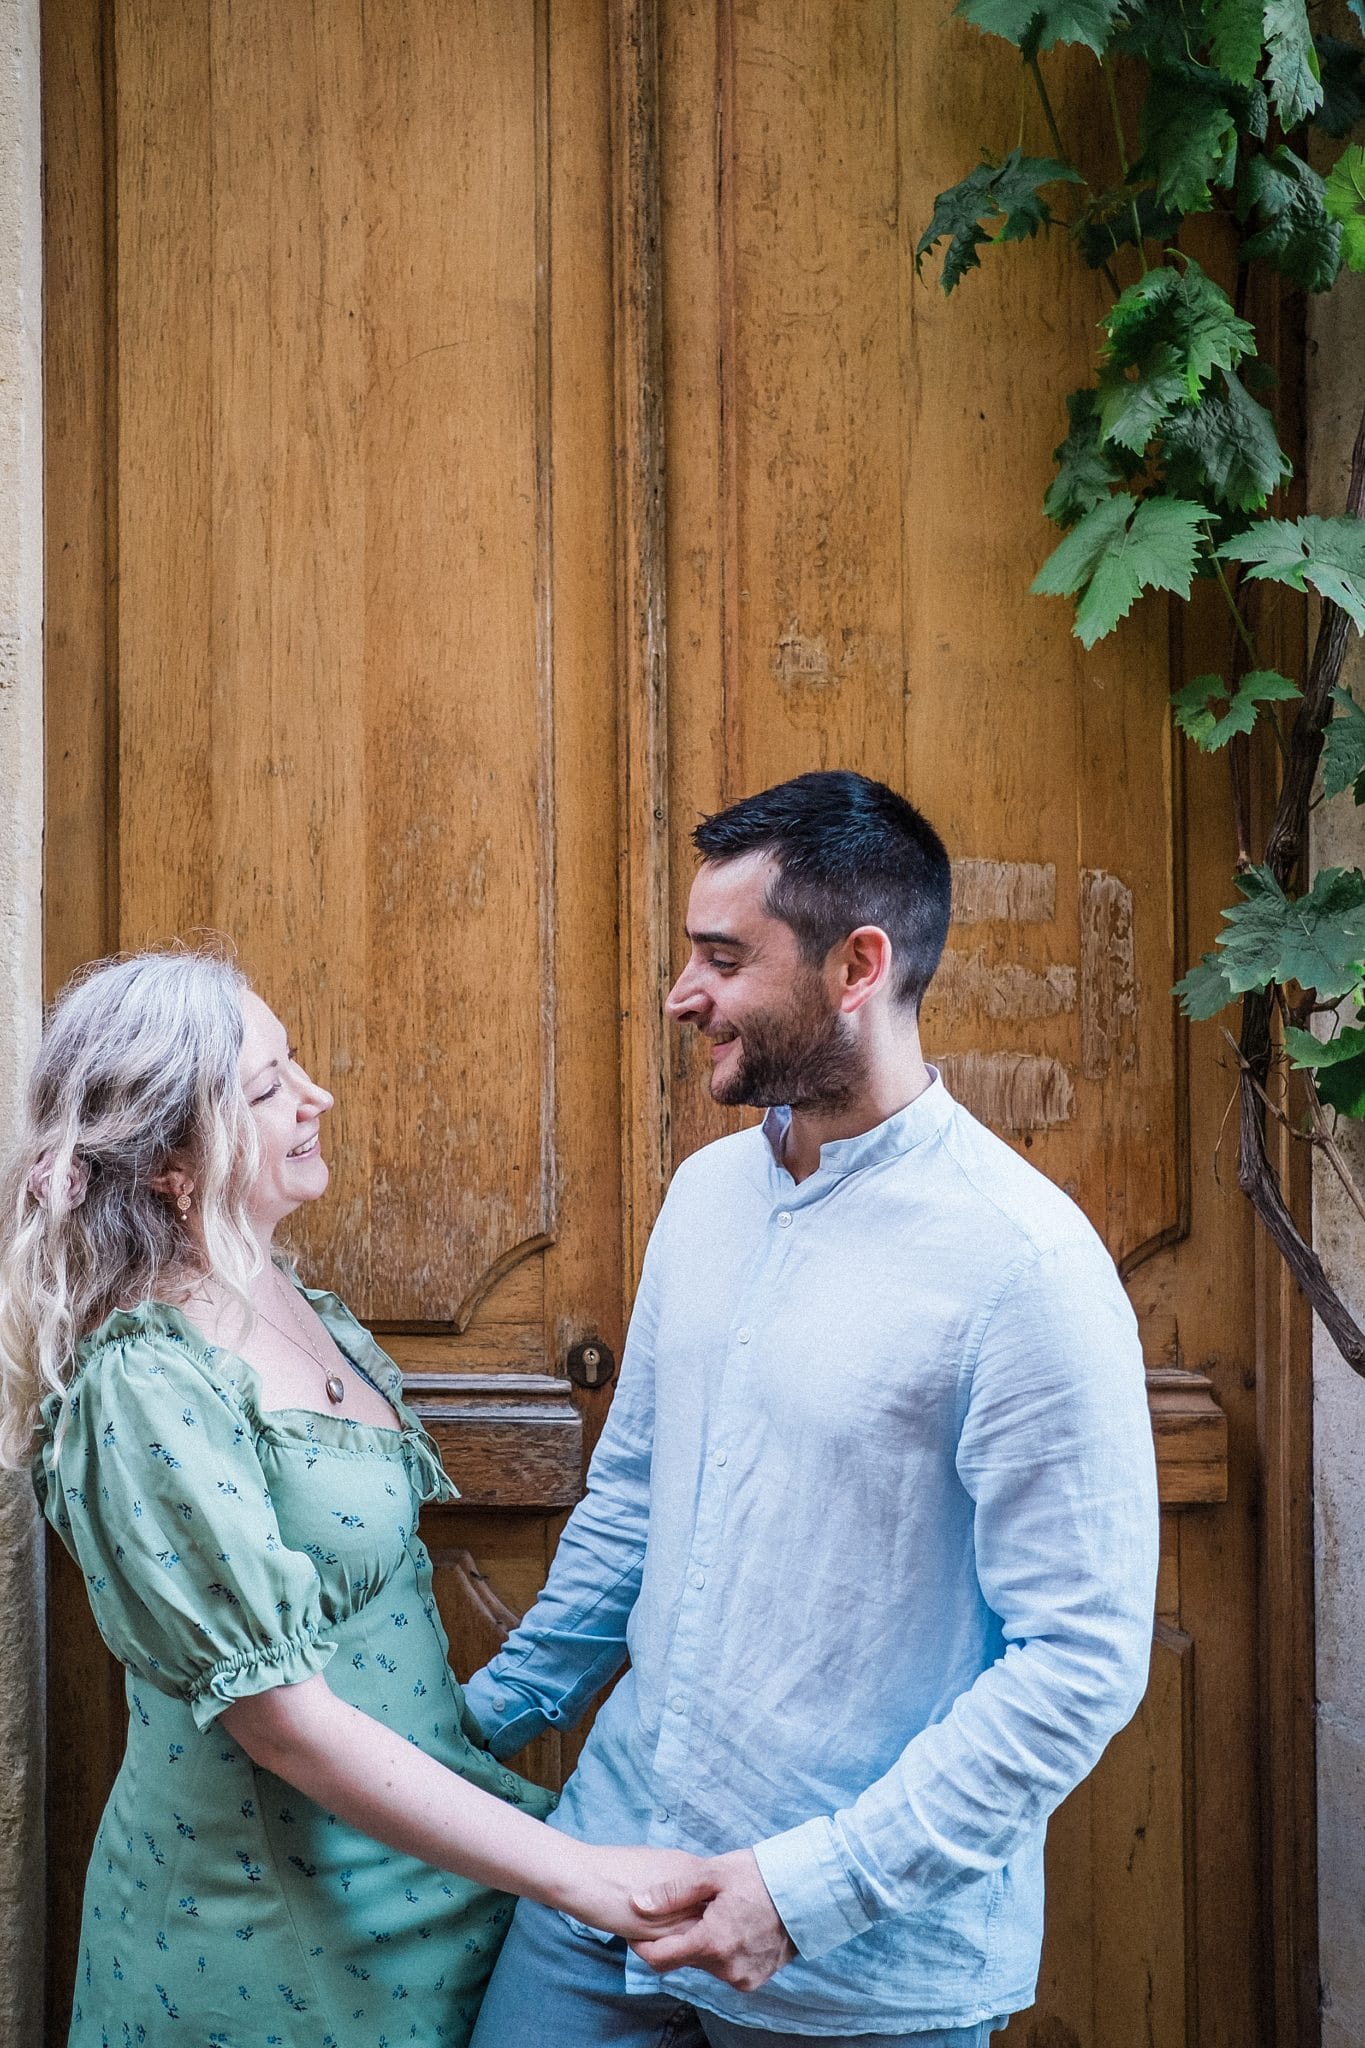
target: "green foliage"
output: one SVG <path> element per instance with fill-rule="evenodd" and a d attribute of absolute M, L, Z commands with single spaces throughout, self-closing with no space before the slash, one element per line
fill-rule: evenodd
<path fill-rule="evenodd" d="M 1344 151 L 1326 182 L 1324 190 L 1324 206 L 1331 219 L 1341 224 L 1344 260 L 1354 272 L 1365 271 L 1365 146 L 1352 146 Z"/>
<path fill-rule="evenodd" d="M 1277 116 L 1286 131 L 1293 129 L 1322 103 L 1321 68 L 1311 32 L 1305 0 L 1266 0 L 1264 21 L 1267 49 L 1266 81 Z"/>
<path fill-rule="evenodd" d="M 1151 497 L 1139 503 L 1128 492 L 1116 492 L 1078 522 L 1043 565 L 1031 587 L 1036 594 L 1079 595 L 1074 631 L 1088 649 L 1111 631 L 1144 589 L 1159 588 L 1187 597 L 1193 574 L 1203 507 L 1171 498 Z"/>
<path fill-rule="evenodd" d="M 1347 515 L 1334 518 L 1307 516 L 1295 521 L 1267 519 L 1243 534 L 1224 542 L 1219 551 L 1223 559 L 1243 563 L 1250 578 L 1275 580 L 1301 592 L 1310 586 L 1345 610 L 1359 629 L 1365 629 L 1365 522 Z"/>
<path fill-rule="evenodd" d="M 1238 215 L 1244 222 L 1254 213 L 1261 224 L 1258 232 L 1243 241 L 1239 258 L 1244 264 L 1263 260 L 1313 293 L 1325 291 L 1335 282 L 1341 263 L 1342 228 L 1326 212 L 1323 181 L 1313 169 L 1282 143 L 1271 155 L 1248 158 L 1238 182 Z"/>
<path fill-rule="evenodd" d="M 1352 788 L 1356 805 L 1365 804 L 1365 714 L 1346 690 L 1339 688 L 1332 691 L 1333 701 L 1342 715 L 1333 717 L 1325 729 L 1323 737 L 1322 772 L 1324 794 L 1330 798 Z"/>
<path fill-rule="evenodd" d="M 945 293 L 950 293 L 970 268 L 979 267 L 978 249 L 988 241 L 1008 242 L 1029 237 L 1052 224 L 1052 216 L 1040 190 L 1049 184 L 1083 182 L 1077 171 L 1052 158 L 1024 158 L 1016 148 L 998 165 L 983 161 L 962 181 L 937 196 L 934 215 L 915 248 L 916 273 L 921 273 L 925 257 L 943 240 L 947 240 L 940 279 Z M 1000 222 L 994 230 L 988 223 Z"/>
<path fill-rule="evenodd" d="M 1065 527 L 1071 526 L 1107 498 L 1112 485 L 1129 479 L 1141 465 L 1124 451 L 1105 444 L 1101 439 L 1095 392 L 1087 389 L 1069 394 L 1066 403 L 1070 425 L 1066 440 L 1053 451 L 1058 473 L 1045 495 L 1044 509 L 1048 517 Z"/>
<path fill-rule="evenodd" d="M 1235 376 L 1224 377 L 1221 392 L 1210 393 L 1198 406 L 1177 408 L 1166 421 L 1164 431 L 1166 481 L 1173 490 L 1240 512 L 1260 510 L 1270 495 L 1291 473 L 1291 466 L 1278 443 L 1271 414 L 1249 394 Z"/>
<path fill-rule="evenodd" d="M 956 14 L 1015 47 L 1055 154 L 1027 157 L 1028 116 L 1008 157 L 984 160 L 938 199 L 915 265 L 943 246 L 941 284 L 950 293 L 990 243 L 1025 239 L 1057 224 L 1048 200 L 1066 184 L 1071 246 L 1112 288 L 1093 384 L 1071 394 L 1043 510 L 1064 532 L 1035 578 L 1034 592 L 1075 599 L 1074 632 L 1087 649 L 1116 628 L 1144 590 L 1189 595 L 1195 577 L 1215 579 L 1228 604 L 1240 675 L 1200 674 L 1171 697 L 1177 728 L 1206 754 L 1273 722 L 1273 707 L 1287 706 L 1283 745 L 1315 746 L 1317 723 L 1304 730 L 1301 685 L 1257 656 L 1254 617 L 1241 595 L 1258 580 L 1318 594 L 1365 631 L 1365 522 L 1353 515 L 1285 519 L 1279 495 L 1293 473 L 1264 396 L 1275 379 L 1259 355 L 1244 280 L 1271 272 L 1303 292 L 1330 291 L 1345 265 L 1365 271 L 1365 148 L 1346 140 L 1365 122 L 1365 48 L 1355 36 L 1313 34 L 1305 0 L 957 0 Z M 1187 1015 L 1207 1019 L 1249 992 L 1297 988 L 1322 1005 L 1354 997 L 1360 1019 L 1327 1041 L 1291 1025 L 1285 1047 L 1333 1110 L 1365 1121 L 1365 872 L 1328 869 L 1305 894 L 1289 896 L 1268 865 L 1248 865 L 1214 946 L 1178 986 Z M 1047 92 L 1042 59 L 1059 44 L 1079 45 L 1101 63 L 1112 134 L 1088 132 L 1074 157 Z M 1322 793 L 1365 803 L 1365 710 L 1338 687 L 1322 741 Z M 1182 246 L 1187 217 L 1215 212 L 1220 227 L 1198 244 L 1237 254 L 1235 297 Z M 1311 164 L 1301 130 L 1307 122 L 1344 145 L 1323 175 Z M 1131 149 L 1123 109 L 1136 102 L 1139 126 Z M 1365 32 L 1365 0 L 1347 0 L 1353 20 Z"/>
<path fill-rule="evenodd" d="M 1229 80 L 1244 87 L 1250 85 L 1256 74 L 1264 46 L 1264 0 L 1205 0 L 1204 13 L 1208 26 L 1210 55 L 1213 63 Z"/>
<path fill-rule="evenodd" d="M 1365 1118 L 1365 1030 L 1357 1026 L 1346 1026 L 1332 1039 L 1320 1040 L 1308 1032 L 1289 1025 L 1284 1034 L 1285 1048 L 1295 1069 L 1310 1069 L 1320 1098 L 1341 1113 L 1356 1118 Z"/>
<path fill-rule="evenodd" d="M 1237 95 L 1223 76 L 1193 62 L 1155 67 L 1141 119 L 1142 153 L 1136 170 L 1154 181 L 1156 201 L 1176 213 L 1207 210 L 1213 203 L 1211 185 L 1231 183 L 1238 147 Z"/>
<path fill-rule="evenodd" d="M 1315 124 L 1332 138 L 1343 139 L 1365 116 L 1365 53 L 1348 42 L 1330 35 L 1319 35 L 1316 39 L 1322 74 L 1323 100 L 1314 117 Z"/>
<path fill-rule="evenodd" d="M 1176 987 L 1189 1017 L 1209 1017 L 1241 994 L 1276 983 L 1296 982 L 1330 1002 L 1359 988 L 1365 947 L 1365 874 L 1335 867 L 1321 871 L 1307 895 L 1292 899 L 1285 894 L 1268 867 L 1252 867 L 1236 878 L 1245 901 L 1226 910 L 1216 949 Z"/>
<path fill-rule="evenodd" d="M 1251 732 L 1262 703 L 1299 699 L 1302 693 L 1292 681 L 1275 671 L 1256 670 L 1248 673 L 1231 692 L 1221 677 L 1205 674 L 1171 695 L 1178 727 L 1205 752 L 1216 752 L 1238 734 Z M 1222 716 L 1215 714 L 1213 704 L 1222 701 L 1228 705 Z"/>
<path fill-rule="evenodd" d="M 1237 314 L 1227 294 L 1191 259 L 1181 269 L 1171 265 L 1151 270 L 1125 290 L 1101 323 L 1109 338 L 1107 357 L 1112 372 L 1136 371 L 1140 378 L 1165 366 L 1178 375 L 1185 397 L 1195 401 L 1214 370 L 1232 371 L 1255 347 L 1255 333 L 1249 322 Z"/>
<path fill-rule="evenodd" d="M 999 35 L 1031 57 L 1060 43 L 1083 44 L 1100 55 L 1113 29 L 1118 11 L 1118 0 L 958 0 L 954 12 L 984 32 Z"/>

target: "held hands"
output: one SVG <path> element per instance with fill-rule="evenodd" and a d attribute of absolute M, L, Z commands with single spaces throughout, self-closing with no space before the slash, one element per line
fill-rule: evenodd
<path fill-rule="evenodd" d="M 796 1956 L 796 1950 L 774 1906 L 750 1848 L 703 1860 L 687 1857 L 695 1874 L 680 1873 L 634 1893 L 630 1903 L 651 1930 L 646 1938 L 627 1937 L 633 1950 L 654 1970 L 663 1972 L 685 1967 L 701 1968 L 741 1991 L 753 1991 Z"/>
<path fill-rule="evenodd" d="M 565 1907 L 575 1918 L 631 1941 L 696 1926 L 701 1910 L 701 1905 L 663 1906 L 646 1916 L 635 1908 L 635 1894 L 646 1894 L 659 1899 L 672 1890 L 685 1897 L 709 1898 L 711 1890 L 703 1885 L 704 1875 L 713 1866 L 704 1859 L 677 1849 L 585 1845 L 583 1880 L 574 1887 L 575 1897 Z"/>

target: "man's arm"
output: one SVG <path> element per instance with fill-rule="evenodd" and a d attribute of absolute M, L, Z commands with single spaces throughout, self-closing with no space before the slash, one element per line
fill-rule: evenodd
<path fill-rule="evenodd" d="M 466 1699 L 495 1756 L 511 1756 L 548 1725 L 570 1728 L 626 1659 L 626 1626 L 638 1595 L 647 1539 L 654 1410 L 655 1273 L 658 1225 L 646 1259 L 608 1420 L 590 1465 L 585 1498 L 578 1504 L 559 1540 L 549 1579 L 537 1601 L 497 1654 L 465 1687 Z"/>
<path fill-rule="evenodd" d="M 713 1901 L 694 1932 L 637 1945 L 655 1969 L 700 1966 L 745 1989 L 763 1981 L 780 1932 L 803 1957 L 818 1957 L 887 1916 L 912 1913 L 937 1895 L 977 1880 L 1011 1858 L 1090 1769 L 1141 1700 L 1149 1662 L 1158 1534 L 1154 1456 L 1136 1326 L 1112 1267 L 1097 1246 L 1084 1241 L 1033 1257 L 1010 1275 L 986 1321 L 972 1374 L 956 1465 L 975 1506 L 976 1563 L 984 1597 L 1002 1622 L 1006 1650 L 937 1723 L 914 1737 L 888 1771 L 848 1806 L 713 1864 L 687 1897 L 674 1885 L 645 1902 L 671 1912 L 710 1893 Z"/>

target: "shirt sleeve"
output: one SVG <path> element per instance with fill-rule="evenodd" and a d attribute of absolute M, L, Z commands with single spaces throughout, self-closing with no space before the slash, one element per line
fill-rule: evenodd
<path fill-rule="evenodd" d="M 465 1687 L 465 1697 L 494 1755 L 509 1757 L 548 1726 L 571 1727 L 626 1660 L 626 1628 L 639 1593 L 647 1538 L 655 1403 L 654 1353 L 661 1216 L 647 1252 L 610 1413 L 589 1467 L 586 1491 L 560 1537 L 547 1584 L 529 1612 L 493 1659 Z"/>
<path fill-rule="evenodd" d="M 108 1345 L 92 1359 L 67 1400 L 63 1428 L 43 1453 L 40 1482 L 46 1510 L 83 1573 L 99 1631 L 113 1654 L 138 1677 L 190 1705 L 196 1724 L 203 1730 L 233 1701 L 319 1674 L 336 1648 L 327 1636 L 313 1561 L 283 1543 L 252 1433 L 229 1380 L 217 1380 L 171 1339 L 151 1334 Z"/>
<path fill-rule="evenodd" d="M 1131 1717 L 1146 1690 L 1159 1540 L 1155 1461 L 1136 1322 L 1104 1248 L 1093 1240 L 1030 1255 L 1001 1290 L 978 1345 L 957 1452 L 957 1471 L 972 1500 L 977 1573 L 984 1598 L 1000 1621 L 1005 1650 L 938 1722 L 913 1737 L 889 1771 L 846 1808 L 758 1844 L 754 1852 L 773 1901 L 801 1955 L 816 1958 L 887 1916 L 901 1915 L 996 1870 L 1042 1828 L 1053 1809 L 1093 1767 L 1111 1736 Z"/>

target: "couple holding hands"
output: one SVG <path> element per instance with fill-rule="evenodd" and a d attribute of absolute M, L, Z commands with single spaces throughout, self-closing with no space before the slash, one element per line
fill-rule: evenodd
<path fill-rule="evenodd" d="M 284 1027 L 226 960 L 182 951 L 125 957 L 80 976 L 54 1006 L 0 1211 L 0 1458 L 30 1457 L 43 1509 L 84 1574 L 100 1632 L 127 1670 L 130 1740 L 89 1867 L 71 2036 L 72 2048 L 598 2048 L 733 2048 L 800 2041 L 975 2048 L 1032 1998 L 1041 1941 L 1045 1821 L 1136 1707 L 1145 1686 L 1157 1559 L 1154 1461 L 1135 1322 L 1102 1243 L 1072 1203 L 953 1101 L 920 1052 L 917 1015 L 949 926 L 950 862 L 934 830 L 900 795 L 858 774 L 822 771 L 747 798 L 699 826 L 686 961 L 667 1008 L 710 1042 L 712 1096 L 768 1113 L 682 1164 L 651 1237 L 611 1413 L 543 1594 L 495 1659 L 462 1690 L 452 1675 L 417 1516 L 451 1487 L 383 1352 L 334 1295 L 300 1286 L 272 1243 L 284 1218 L 327 1188 L 320 1132 L 332 1097 L 298 1065 Z M 506 1762 L 546 1726 L 570 1727 L 622 1667 L 559 1803 Z"/>

